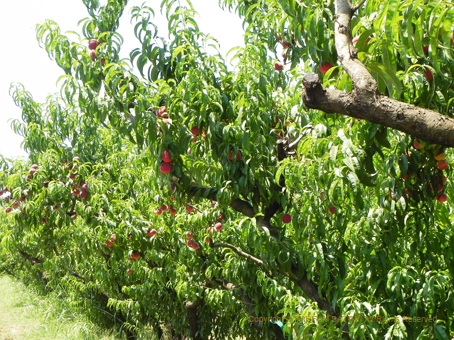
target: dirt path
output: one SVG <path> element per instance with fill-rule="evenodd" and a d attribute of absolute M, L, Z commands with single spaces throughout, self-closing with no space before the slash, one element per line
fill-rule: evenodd
<path fill-rule="evenodd" d="M 0 340 L 17 340 L 26 339 L 27 335 L 31 333 L 36 327 L 36 322 L 33 317 L 31 308 L 32 306 L 26 301 L 30 298 L 22 299 L 23 293 L 19 287 L 8 277 L 4 276 L 0 276 Z"/>

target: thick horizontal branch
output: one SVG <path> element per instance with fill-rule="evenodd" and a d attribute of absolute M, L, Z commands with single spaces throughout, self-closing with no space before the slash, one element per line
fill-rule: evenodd
<path fill-rule="evenodd" d="M 203 187 L 193 183 L 189 189 L 189 193 L 194 196 L 198 194 L 202 197 L 212 200 L 217 200 L 217 196 L 218 190 L 214 188 Z M 255 216 L 254 208 L 247 202 L 238 198 L 236 198 L 230 203 L 230 207 L 246 216 L 251 218 Z M 173 180 L 177 182 L 180 179 L 174 180 L 177 178 L 173 176 Z"/>
<path fill-rule="evenodd" d="M 377 83 L 370 73 L 357 57 L 357 49 L 352 45 L 351 20 L 353 13 L 363 4 L 363 0 L 353 8 L 349 0 L 338 0 L 334 2 L 335 8 L 334 24 L 335 32 L 335 45 L 338 58 L 345 70 L 352 80 L 354 89 L 351 93 L 334 90 L 330 90 L 323 88 L 316 74 L 312 73 L 306 74 L 303 79 L 303 101 L 308 108 L 317 109 L 329 113 L 341 114 L 365 120 L 400 131 L 431 143 L 454 148 L 454 119 L 438 113 L 432 110 L 417 107 L 413 105 L 398 101 L 379 94 Z"/>
<path fill-rule="evenodd" d="M 237 254 L 254 262 L 259 265 L 263 265 L 264 264 L 263 261 L 249 254 L 230 244 L 226 243 L 212 243 L 209 245 L 213 248 L 228 248 L 235 252 Z"/>
<path fill-rule="evenodd" d="M 308 108 L 317 109 L 329 113 L 337 113 L 361 119 L 365 119 L 371 122 L 395 129 L 431 143 L 441 145 L 448 147 L 454 147 L 454 119 L 440 114 L 432 110 L 420 108 L 416 106 L 398 101 L 382 95 L 375 95 L 374 100 L 366 103 L 362 101 L 356 96 L 356 92 L 349 93 L 336 90 L 326 89 L 322 87 L 317 74 L 313 73 L 309 73 L 304 76 L 303 85 L 304 85 L 303 96 L 303 101 Z"/>

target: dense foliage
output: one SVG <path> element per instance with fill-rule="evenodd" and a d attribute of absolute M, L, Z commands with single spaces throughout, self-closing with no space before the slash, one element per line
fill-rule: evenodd
<path fill-rule="evenodd" d="M 305 109 L 301 99 L 301 77 L 309 71 L 321 72 L 324 86 L 351 92 L 353 85 L 337 59 L 333 36 L 334 14 L 332 2 L 283 0 L 249 1 L 220 1 L 225 8 L 235 9 L 246 23 L 244 46 L 233 51 L 238 66 L 230 70 L 211 37 L 199 31 L 190 2 L 163 0 L 160 7 L 168 19 L 169 37 L 161 37 L 153 21 L 154 9 L 148 6 L 132 7 L 131 16 L 139 46 L 130 53 L 130 60 L 118 59 L 122 38 L 116 31 L 127 2 L 109 0 L 104 7 L 94 0 L 83 0 L 90 16 L 82 21 L 83 35 L 76 41 L 61 33 L 56 23 L 49 21 L 37 26 L 37 39 L 65 73 L 59 78 L 61 91 L 40 105 L 21 85 L 12 85 L 12 98 L 22 109 L 22 121 L 15 121 L 12 128 L 24 137 L 23 147 L 29 152 L 29 162 L 0 160 L 1 209 L 0 214 L 0 270 L 21 277 L 33 275 L 54 290 L 66 290 L 87 307 L 116 310 L 115 318 L 131 340 L 149 326 L 160 337 L 169 332 L 174 338 L 219 339 L 349 338 L 354 339 L 448 339 L 454 332 L 454 268 L 453 189 L 450 166 L 452 151 L 367 121 Z M 395 99 L 425 107 L 453 117 L 454 65 L 452 36 L 454 12 L 450 3 L 441 1 L 365 1 L 352 20 L 352 32 L 359 57 L 378 82 L 380 91 Z M 286 63 L 282 72 L 274 63 Z"/>

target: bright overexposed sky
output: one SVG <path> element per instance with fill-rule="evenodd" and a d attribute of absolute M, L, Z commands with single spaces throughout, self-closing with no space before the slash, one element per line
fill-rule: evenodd
<path fill-rule="evenodd" d="M 13 132 L 8 121 L 12 119 L 21 119 L 21 113 L 9 95 L 10 83 L 22 83 L 37 102 L 44 102 L 46 97 L 58 91 L 56 84 L 57 78 L 64 73 L 48 56 L 46 51 L 38 46 L 35 34 L 36 24 L 48 19 L 55 21 L 60 27 L 62 32 L 69 31 L 76 31 L 82 36 L 81 27 L 77 25 L 79 20 L 88 16 L 86 9 L 81 0 L 16 0 L 3 2 L 0 14 L 0 32 L 2 32 L 2 53 L 0 53 L 0 64 L 2 68 L 0 79 L 0 155 L 10 158 L 27 155 L 20 146 L 22 138 Z M 236 14 L 222 11 L 215 0 L 192 0 L 193 6 L 200 15 L 196 19 L 201 31 L 208 33 L 219 41 L 221 48 L 221 52 L 224 56 L 233 47 L 243 45 L 243 35 L 242 22 Z M 134 36 L 130 20 L 129 9 L 133 6 L 140 6 L 145 0 L 130 0 L 121 20 L 119 32 L 125 40 L 121 53 L 121 57 L 128 57 L 129 51 L 140 45 Z M 164 36 L 167 32 L 165 22 L 156 19 L 156 23 L 160 27 L 159 35 Z M 160 1 L 149 0 L 145 3 L 154 9 L 158 14 Z M 70 40 L 75 38 L 70 35 Z"/>

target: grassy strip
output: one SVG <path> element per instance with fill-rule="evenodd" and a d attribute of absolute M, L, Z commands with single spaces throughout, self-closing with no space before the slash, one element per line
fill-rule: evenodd
<path fill-rule="evenodd" d="M 91 322 L 88 317 L 79 311 L 75 307 L 69 306 L 63 300 L 50 296 L 42 296 L 31 288 L 25 286 L 21 283 L 7 276 L 0 276 L 0 340 L 40 340 L 45 339 L 60 340 L 117 340 L 122 338 L 103 329 Z"/>

